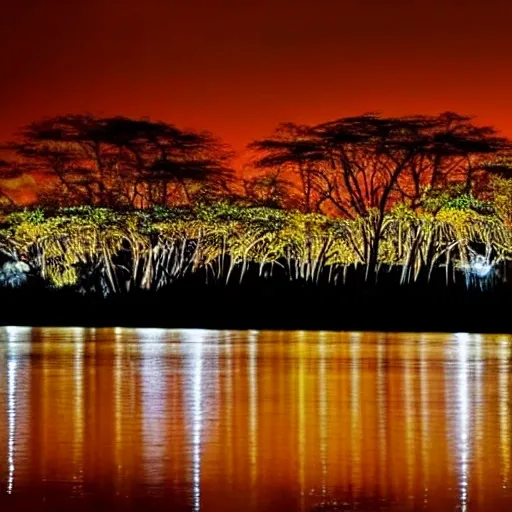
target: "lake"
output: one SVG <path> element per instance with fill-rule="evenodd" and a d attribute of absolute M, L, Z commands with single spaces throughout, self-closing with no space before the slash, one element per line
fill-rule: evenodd
<path fill-rule="evenodd" d="M 503 511 L 512 509 L 512 429 L 511 374 L 512 339 L 511 335 L 295 332 L 0 327 L 0 510 L 75 511 L 94 509 L 160 511 L 311 511 L 315 510 L 410 511 Z"/>

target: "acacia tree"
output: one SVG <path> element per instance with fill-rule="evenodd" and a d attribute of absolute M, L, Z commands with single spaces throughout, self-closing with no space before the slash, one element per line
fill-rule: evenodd
<path fill-rule="evenodd" d="M 344 118 L 310 127 L 285 126 L 284 137 L 282 127 L 273 137 L 252 143 L 250 147 L 261 153 L 255 166 L 265 168 L 282 165 L 292 168 L 304 192 L 305 211 L 310 211 L 311 197 L 316 197 L 316 208 L 331 206 L 342 216 L 353 219 L 358 217 L 363 219 L 364 259 L 367 265 L 367 274 L 376 270 L 380 240 L 383 234 L 385 213 L 400 200 L 413 207 L 419 207 L 425 187 L 439 187 L 453 181 L 463 181 L 469 188 L 475 179 L 478 159 L 503 150 L 509 142 L 498 137 L 493 129 L 486 127 L 474 127 L 469 117 L 446 113 L 438 116 L 383 117 L 373 114 Z"/>
<path fill-rule="evenodd" d="M 412 161 L 408 172 L 404 173 L 398 183 L 400 194 L 400 199 L 415 208 L 421 206 L 421 198 L 425 190 L 434 190 L 442 188 L 447 188 L 455 184 L 460 185 L 466 193 L 478 194 L 485 188 L 489 175 L 486 171 L 484 164 L 490 156 L 498 154 L 509 147 L 509 142 L 505 138 L 499 137 L 493 128 L 485 126 L 474 126 L 471 117 L 451 112 L 446 112 L 438 116 L 428 117 L 423 115 L 422 142 L 417 155 Z"/>
<path fill-rule="evenodd" d="M 155 138 L 150 144 L 149 153 L 159 155 L 145 167 L 142 173 L 142 178 L 146 184 L 156 184 L 159 199 L 155 199 L 152 191 L 153 203 L 166 205 L 170 196 L 176 202 L 191 204 L 198 199 L 205 201 L 219 198 L 230 193 L 230 185 L 234 179 L 233 170 L 227 165 L 232 155 L 231 151 L 210 133 L 181 132 L 176 134 L 171 138 Z"/>
<path fill-rule="evenodd" d="M 264 173 L 243 180 L 244 193 L 246 198 L 251 204 L 264 207 L 289 209 L 300 208 L 300 200 L 297 196 L 294 184 L 288 179 L 282 177 L 282 170 L 278 167 L 269 170 Z"/>
<path fill-rule="evenodd" d="M 232 173 L 229 164 L 231 153 L 227 147 L 209 133 L 184 131 L 165 123 L 131 119 L 123 117 L 99 118 L 88 115 L 70 115 L 55 117 L 32 123 L 23 130 L 21 141 L 10 145 L 22 161 L 24 173 L 47 175 L 53 197 L 60 197 L 65 204 L 89 204 L 94 205 L 143 207 L 155 205 L 192 203 L 194 194 L 215 193 L 226 187 Z"/>
<path fill-rule="evenodd" d="M 265 170 L 268 177 L 274 176 L 279 177 L 282 183 L 294 183 L 299 192 L 300 210 L 306 213 L 319 212 L 325 197 L 320 193 L 320 188 L 317 182 L 321 175 L 318 171 L 318 165 L 324 161 L 325 156 L 312 132 L 311 127 L 292 123 L 286 123 L 280 125 L 273 136 L 265 139 L 253 141 L 248 147 L 256 153 L 252 163 L 256 169 Z"/>

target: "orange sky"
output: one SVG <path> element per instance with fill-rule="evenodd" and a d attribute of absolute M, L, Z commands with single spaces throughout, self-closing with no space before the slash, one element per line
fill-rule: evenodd
<path fill-rule="evenodd" d="M 88 112 L 110 115 L 146 116 L 171 122 L 178 126 L 210 129 L 240 151 L 251 139 L 270 134 L 279 121 L 317 122 L 368 111 L 380 111 L 384 114 L 434 113 L 448 109 L 476 115 L 478 123 L 494 125 L 506 135 L 512 136 L 512 43 L 510 23 L 512 3 L 508 0 L 256 0 L 0 0 L 0 140 L 8 139 L 21 125 L 45 115 Z"/>

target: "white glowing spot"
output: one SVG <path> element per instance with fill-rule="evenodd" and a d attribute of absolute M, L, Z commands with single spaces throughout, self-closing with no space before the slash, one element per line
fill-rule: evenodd
<path fill-rule="evenodd" d="M 205 329 L 191 329 L 187 331 L 186 332 L 187 336 L 186 337 L 187 342 L 191 342 L 202 343 L 204 342 L 205 337 L 212 333 L 213 332 Z"/>
<path fill-rule="evenodd" d="M 16 287 L 20 286 L 27 281 L 27 274 L 30 270 L 29 265 L 24 262 L 20 261 L 16 261 L 14 262 L 6 262 L 0 269 L 0 285 L 7 286 Z"/>
<path fill-rule="evenodd" d="M 493 267 L 486 259 L 485 257 L 479 255 L 474 260 L 471 265 L 471 271 L 479 277 L 486 277 L 491 271 Z"/>
<path fill-rule="evenodd" d="M 21 340 L 28 335 L 29 335 L 32 328 L 31 327 L 17 326 L 6 326 L 4 327 L 9 343 L 16 342 Z"/>
<path fill-rule="evenodd" d="M 137 328 L 136 333 L 139 339 L 143 343 L 152 343 L 156 341 L 163 341 L 168 335 L 170 331 L 160 328 Z"/>

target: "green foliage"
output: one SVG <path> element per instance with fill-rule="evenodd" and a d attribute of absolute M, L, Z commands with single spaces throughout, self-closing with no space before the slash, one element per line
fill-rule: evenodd
<path fill-rule="evenodd" d="M 7 219 L 9 223 L 13 225 L 25 223 L 38 224 L 42 224 L 45 220 L 46 216 L 45 211 L 39 208 L 33 209 L 25 209 L 21 211 L 14 212 L 9 215 Z"/>
<path fill-rule="evenodd" d="M 425 212 L 434 214 L 443 209 L 456 210 L 463 210 L 470 209 L 485 214 L 492 214 L 494 210 L 493 205 L 475 198 L 471 192 L 468 193 L 465 186 L 459 183 L 450 186 L 446 188 L 441 188 L 433 189 L 429 187 L 425 188 L 421 200 L 421 204 Z"/>
<path fill-rule="evenodd" d="M 512 223 L 512 179 L 500 176 L 493 176 L 491 183 L 491 187 L 493 202 L 497 214 L 509 227 Z"/>
<path fill-rule="evenodd" d="M 87 206 L 79 206 L 75 207 L 60 208 L 57 213 L 58 216 L 66 217 L 74 219 L 76 221 L 82 220 L 86 223 L 94 224 L 99 226 L 111 224 L 116 221 L 118 217 L 117 213 L 112 210 L 107 208 Z"/>
<path fill-rule="evenodd" d="M 61 209 L 51 212 L 28 210 L 8 216 L 6 225 L 0 232 L 0 249 L 9 254 L 24 255 L 36 271 L 54 287 L 75 286 L 81 283 L 88 272 L 96 272 L 112 293 L 136 288 L 151 289 L 160 287 L 198 269 L 208 269 L 219 281 L 229 281 L 234 268 L 238 268 L 242 280 L 248 264 L 258 265 L 261 270 L 277 264 L 285 269 L 291 279 L 317 281 L 323 271 L 328 270 L 331 277 L 351 265 L 367 264 L 376 221 L 380 220 L 376 214 L 351 220 L 330 218 L 323 215 L 262 207 L 246 208 L 225 204 L 211 206 L 199 205 L 193 208 L 158 208 L 118 212 L 103 208 L 83 207 Z M 397 205 L 382 221 L 377 264 L 402 267 L 404 280 L 416 279 L 422 270 L 428 272 L 447 257 L 455 266 L 468 264 L 471 244 L 486 244 L 501 260 L 512 257 L 512 233 L 498 216 L 479 211 L 474 205 L 482 205 L 470 196 L 462 194 L 449 196 L 440 194 L 430 196 L 437 201 L 435 211 L 414 212 L 404 205 Z"/>

